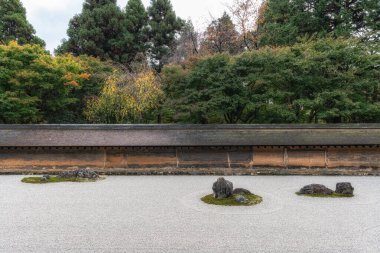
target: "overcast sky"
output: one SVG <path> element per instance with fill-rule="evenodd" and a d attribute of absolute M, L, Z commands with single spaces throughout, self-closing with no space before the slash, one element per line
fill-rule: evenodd
<path fill-rule="evenodd" d="M 66 32 L 69 20 L 76 14 L 81 12 L 83 0 L 21 0 L 26 8 L 28 19 L 37 31 L 37 35 L 43 39 L 47 45 L 47 49 L 51 51 L 59 45 L 61 40 L 66 37 Z M 226 4 L 232 2 L 232 0 L 172 0 L 172 3 L 178 16 L 184 19 L 192 18 L 195 26 L 200 28 L 204 28 L 210 19 L 210 15 L 217 17 L 221 15 L 226 8 Z M 127 0 L 118 0 L 119 5 L 124 8 L 126 4 Z M 149 5 L 150 0 L 142 0 L 146 7 Z"/>

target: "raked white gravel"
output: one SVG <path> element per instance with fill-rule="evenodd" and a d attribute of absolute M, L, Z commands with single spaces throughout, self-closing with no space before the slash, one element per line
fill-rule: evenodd
<path fill-rule="evenodd" d="M 22 184 L 20 176 L 0 176 L 0 252 L 172 252 L 346 252 L 380 253 L 380 177 L 225 177 L 233 182 L 235 187 L 244 187 L 263 197 L 263 204 L 250 207 L 226 207 L 205 205 L 199 199 L 203 194 L 210 193 L 212 184 L 217 178 L 212 176 L 120 177 L 109 177 L 105 180 L 94 183 L 66 183 L 39 185 Z M 303 186 L 312 183 L 320 183 L 334 189 L 335 182 L 350 181 L 355 188 L 355 197 L 342 199 L 324 199 L 301 197 L 293 194 Z"/>

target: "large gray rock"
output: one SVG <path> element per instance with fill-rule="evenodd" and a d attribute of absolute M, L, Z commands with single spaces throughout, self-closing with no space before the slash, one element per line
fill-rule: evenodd
<path fill-rule="evenodd" d="M 62 178 L 74 178 L 91 179 L 95 179 L 99 177 L 99 175 L 94 171 L 87 169 L 77 169 L 79 170 L 70 171 L 66 171 L 59 174 L 58 176 Z"/>
<path fill-rule="evenodd" d="M 314 194 L 319 194 L 332 195 L 333 193 L 333 191 L 325 186 L 324 185 L 316 184 L 312 184 L 310 185 L 304 186 L 300 191 L 301 194 L 305 194 L 309 195 Z"/>
<path fill-rule="evenodd" d="M 237 188 L 233 190 L 233 194 L 252 194 L 249 190 L 242 188 Z"/>
<path fill-rule="evenodd" d="M 229 181 L 224 179 L 225 178 L 221 177 L 214 183 L 212 188 L 214 193 L 214 197 L 218 199 L 229 198 L 231 195 L 232 197 L 233 190 L 233 186 L 232 182 Z"/>
<path fill-rule="evenodd" d="M 351 184 L 352 183 L 347 182 L 343 182 L 341 183 L 337 183 L 336 186 L 336 191 L 334 192 L 341 194 L 349 195 L 353 195 L 354 189 Z"/>

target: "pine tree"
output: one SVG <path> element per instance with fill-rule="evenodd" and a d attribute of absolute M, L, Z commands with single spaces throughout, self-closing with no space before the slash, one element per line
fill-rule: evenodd
<path fill-rule="evenodd" d="M 44 41 L 35 35 L 35 31 L 33 27 L 27 20 L 26 15 L 26 11 L 22 4 L 19 0 L 0 0 L 0 42 L 7 43 L 14 40 L 18 42 L 18 44 L 38 44 L 43 46 L 45 45 Z"/>
<path fill-rule="evenodd" d="M 166 62 L 169 57 L 172 53 L 175 46 L 175 39 L 177 34 L 180 30 L 183 25 L 184 21 L 178 18 L 177 17 L 174 11 L 170 0 L 151 0 L 151 4 L 148 10 L 149 19 L 148 23 L 149 29 L 147 33 L 149 38 L 149 42 L 150 49 L 149 49 L 151 64 L 159 73 Z"/>
<path fill-rule="evenodd" d="M 141 0 L 129 0 L 126 7 L 125 11 L 126 19 L 125 23 L 128 34 L 128 52 L 127 63 L 130 64 L 135 60 L 138 54 L 145 55 L 146 49 L 147 35 L 146 37 L 145 31 L 147 24 L 148 20 L 148 16 L 144 6 Z"/>
<path fill-rule="evenodd" d="M 62 53 L 69 52 L 75 55 L 81 55 L 83 54 L 101 58 L 102 59 L 110 59 L 117 62 L 126 63 L 128 58 L 127 51 L 127 40 L 129 36 L 126 31 L 124 23 L 125 23 L 125 16 L 121 10 L 117 5 L 116 0 L 86 0 L 83 5 L 82 13 L 73 17 L 70 22 L 67 33 L 69 38 L 55 51 L 58 53 Z"/>

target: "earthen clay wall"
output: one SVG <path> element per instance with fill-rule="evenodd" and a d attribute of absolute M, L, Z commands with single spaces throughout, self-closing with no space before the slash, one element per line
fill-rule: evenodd
<path fill-rule="evenodd" d="M 76 167 L 81 168 L 92 168 L 107 174 L 223 174 L 254 175 L 259 174 L 270 175 L 274 174 L 293 175 L 380 175 L 380 146 L 291 146 L 287 147 L 273 146 L 265 147 L 134 147 L 43 147 L 0 147 L 0 173 L 20 173 L 24 174 L 45 173 L 53 173 Z"/>

